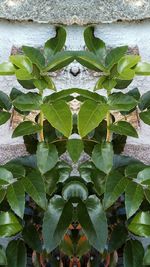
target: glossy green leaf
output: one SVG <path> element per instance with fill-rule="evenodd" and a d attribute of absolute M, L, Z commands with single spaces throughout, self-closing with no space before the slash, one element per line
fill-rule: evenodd
<path fill-rule="evenodd" d="M 13 105 L 17 108 L 22 111 L 39 110 L 40 108 L 41 103 L 42 105 L 42 100 L 41 96 L 36 93 L 34 93 L 28 92 L 30 93 L 20 95 L 15 98 L 13 102 Z"/>
<path fill-rule="evenodd" d="M 114 132 L 121 135 L 131 136 L 137 138 L 138 138 L 138 136 L 137 132 L 133 126 L 129 123 L 125 121 L 119 121 L 115 123 L 110 125 L 109 129 Z"/>
<path fill-rule="evenodd" d="M 128 183 L 128 180 L 120 173 L 116 170 L 114 170 L 107 176 L 106 185 L 104 196 L 104 201 L 103 199 L 105 209 L 107 209 L 112 206 L 115 202 L 121 195 L 125 190 Z"/>
<path fill-rule="evenodd" d="M 147 184 L 150 185 L 150 167 L 148 167 L 138 173 L 137 177 L 137 181 L 143 184 Z"/>
<path fill-rule="evenodd" d="M 71 203 L 69 201 L 65 202 L 62 197 L 56 195 L 50 200 L 47 211 L 45 213 L 43 223 L 43 231 L 44 247 L 48 253 L 49 252 L 50 252 L 57 247 L 60 243 L 70 224 L 72 220 L 72 212 L 73 208 Z"/>
<path fill-rule="evenodd" d="M 150 92 L 149 91 L 145 93 L 141 96 L 139 104 L 139 109 L 142 111 L 148 108 L 149 110 L 150 104 Z"/>
<path fill-rule="evenodd" d="M 30 60 L 33 63 L 39 68 L 42 69 L 40 68 L 44 67 L 45 63 L 45 59 L 43 55 L 42 54 L 39 49 L 32 47 L 27 46 L 23 46 L 22 49 L 25 54 Z"/>
<path fill-rule="evenodd" d="M 36 251 L 40 253 L 42 250 L 42 242 L 41 242 L 39 234 L 37 230 L 34 225 L 30 224 L 30 225 L 25 226 L 22 232 L 23 238 L 25 242 L 31 249 Z"/>
<path fill-rule="evenodd" d="M 25 122 L 20 123 L 15 129 L 13 133 L 12 138 L 18 137 L 20 136 L 29 135 L 40 132 L 40 130 L 43 128 L 38 124 L 33 123 L 35 122 L 29 121 L 23 121 Z"/>
<path fill-rule="evenodd" d="M 147 111 L 143 112 L 142 111 L 139 115 L 141 120 L 146 124 L 150 125 L 150 110 Z"/>
<path fill-rule="evenodd" d="M 12 63 L 10 62 L 4 62 L 0 64 L 0 75 L 7 75 L 5 76 L 10 75 L 14 75 L 16 70 L 16 69 Z"/>
<path fill-rule="evenodd" d="M 147 76 L 148 75 L 149 77 L 150 73 L 150 64 L 145 62 L 139 62 L 135 69 L 136 76 L 137 75 L 141 75 L 144 76 L 142 75 Z"/>
<path fill-rule="evenodd" d="M 42 105 L 41 108 L 44 114 L 44 115 L 51 125 L 62 133 L 63 133 L 64 136 L 68 137 L 71 135 L 72 127 L 72 114 L 69 107 L 65 101 L 61 100 L 53 103 L 47 103 Z"/>
<path fill-rule="evenodd" d="M 119 60 L 117 67 L 117 70 L 120 75 L 121 78 L 126 80 L 130 80 L 134 77 L 135 73 L 135 70 L 132 68 L 137 65 L 137 64 L 140 60 L 140 56 L 136 55 L 127 55 L 123 57 Z"/>
<path fill-rule="evenodd" d="M 34 84 L 34 79 L 26 80 L 20 80 L 18 79 L 19 84 L 24 88 L 29 90 L 37 88 L 36 87 Z"/>
<path fill-rule="evenodd" d="M 38 168 L 42 174 L 43 174 L 50 170 L 55 166 L 58 161 L 58 153 L 56 147 L 52 144 L 47 144 L 43 142 L 42 142 L 38 144 L 37 151 L 36 156 L 37 154 L 37 164 Z"/>
<path fill-rule="evenodd" d="M 105 142 L 104 143 L 95 145 L 94 149 L 92 153 L 92 160 L 96 167 L 100 170 L 107 174 L 109 173 L 113 165 L 113 148 L 111 144 L 112 143 Z"/>
<path fill-rule="evenodd" d="M 114 65 L 123 57 L 126 52 L 127 52 L 128 48 L 127 46 L 120 46 L 122 47 L 118 47 L 111 50 L 110 51 L 107 55 L 106 58 L 105 63 L 107 68 L 109 68 L 109 69 L 113 67 L 113 65 Z"/>
<path fill-rule="evenodd" d="M 141 95 L 139 89 L 136 87 L 132 89 L 127 92 L 127 94 L 133 97 L 138 101 L 139 101 Z"/>
<path fill-rule="evenodd" d="M 10 119 L 11 115 L 9 112 L 1 111 L 0 112 L 0 125 L 3 125 L 4 124 Z"/>
<path fill-rule="evenodd" d="M 125 169 L 125 176 L 126 176 L 130 178 L 136 178 L 139 172 L 142 171 L 145 167 L 146 169 L 146 165 L 143 163 L 136 163 L 128 165 Z"/>
<path fill-rule="evenodd" d="M 26 267 L 27 265 L 27 255 L 26 248 L 23 241 L 21 240 L 14 240 L 10 242 L 7 247 L 6 252 L 8 264 L 8 267 Z"/>
<path fill-rule="evenodd" d="M 35 87 L 39 89 L 41 91 L 43 91 L 45 89 L 50 89 L 56 91 L 55 85 L 54 84 L 51 78 L 50 77 L 45 75 L 46 76 L 43 76 L 39 79 L 35 79 L 34 82 Z"/>
<path fill-rule="evenodd" d="M 117 84 L 116 84 L 114 88 L 117 89 L 122 90 L 120 89 L 125 89 L 131 84 L 132 80 L 126 80 L 116 79 Z"/>
<path fill-rule="evenodd" d="M 7 93 L 6 95 L 3 91 L 0 91 L 0 106 L 1 108 L 6 110 L 9 111 L 10 110 L 12 105 L 8 96 L 7 97 Z"/>
<path fill-rule="evenodd" d="M 17 215 L 21 218 L 23 218 L 24 214 L 25 204 L 25 194 L 23 186 L 21 182 L 22 181 L 18 181 L 10 185 L 9 186 L 7 190 L 7 200 L 11 208 L 14 212 Z"/>
<path fill-rule="evenodd" d="M 5 185 L 6 184 L 7 185 L 13 182 L 13 176 L 11 172 L 6 169 L 2 167 L 0 167 L 0 185 Z"/>
<path fill-rule="evenodd" d="M 61 51 L 63 52 L 59 52 L 54 55 L 50 58 L 47 66 L 43 68 L 43 72 L 47 72 L 48 71 L 53 72 L 57 70 L 61 69 L 66 66 L 70 64 L 74 59 L 74 53 L 70 51 Z"/>
<path fill-rule="evenodd" d="M 67 150 L 70 156 L 73 161 L 73 162 L 77 162 L 79 160 L 80 156 L 84 149 L 83 141 L 79 139 L 69 139 L 67 143 Z"/>
<path fill-rule="evenodd" d="M 0 215 L 0 237 L 8 237 L 12 236 L 16 234 L 22 230 L 22 226 L 19 222 L 16 216 L 10 212 L 1 212 Z"/>
<path fill-rule="evenodd" d="M 24 167 L 21 165 L 16 163 L 8 162 L 6 164 L 1 167 L 3 167 L 12 173 L 14 178 L 20 178 L 24 177 L 26 172 Z"/>
<path fill-rule="evenodd" d="M 91 245 L 99 251 L 102 252 L 104 251 L 107 239 L 107 233 L 108 235 L 107 228 L 107 223 L 106 216 L 101 203 L 99 199 L 94 195 L 90 195 L 92 196 L 89 196 L 85 203 L 81 202 L 79 204 L 77 208 L 78 216 L 79 223 L 80 223 L 86 236 L 88 239 Z"/>
<path fill-rule="evenodd" d="M 6 252 L 5 251 L 3 247 L 1 245 L 0 247 L 0 266 L 6 266 L 7 264 Z"/>
<path fill-rule="evenodd" d="M 43 179 L 41 175 L 37 170 L 34 170 L 30 172 L 26 177 L 22 179 L 25 190 L 35 202 L 35 203 L 43 209 L 46 209 L 47 203 L 46 196 L 46 192 L 44 183 Z"/>
<path fill-rule="evenodd" d="M 114 228 L 111 234 L 110 239 L 108 245 L 108 252 L 111 253 L 116 250 L 117 250 L 122 247 L 124 243 L 125 243 L 128 236 L 128 232 L 126 228 L 123 224 L 117 224 Z"/>
<path fill-rule="evenodd" d="M 84 38 L 86 45 L 89 50 L 90 51 L 97 55 L 102 61 L 106 55 L 106 47 L 104 42 L 100 39 L 96 37 L 95 38 L 94 31 L 94 27 L 92 26 L 90 26 L 86 28 L 84 32 Z"/>
<path fill-rule="evenodd" d="M 83 137 L 85 136 L 99 125 L 99 124 L 106 116 L 108 110 L 108 106 L 106 104 L 100 103 L 95 103 L 95 102 L 90 100 L 86 100 L 82 105 L 79 112 L 78 117 L 78 130 L 81 137 Z"/>
<path fill-rule="evenodd" d="M 106 68 L 105 67 L 94 53 L 87 51 L 79 51 L 75 53 L 75 59 L 82 65 L 88 68 L 89 69 L 91 69 L 98 72 L 105 71 L 106 71 Z"/>
<path fill-rule="evenodd" d="M 123 259 L 124 267 L 138 267 L 143 266 L 143 265 L 144 249 L 142 245 L 139 241 L 135 240 L 128 240 L 124 248 Z"/>
<path fill-rule="evenodd" d="M 68 200 L 72 198 L 79 198 L 84 201 L 85 200 L 87 199 L 88 195 L 88 191 L 86 187 L 83 183 L 77 181 L 73 181 L 68 183 L 63 187 L 62 194 L 63 198 L 66 200 Z"/>
<path fill-rule="evenodd" d="M 93 182 L 93 188 L 96 193 L 100 196 L 104 193 L 105 189 L 106 176 L 107 175 L 102 172 L 95 168 L 96 169 L 92 169 L 90 177 L 91 177 L 91 182 Z"/>
<path fill-rule="evenodd" d="M 137 213 L 135 217 L 133 219 L 128 226 L 129 231 L 130 231 L 136 235 L 146 237 L 150 237 L 150 213 L 148 212 L 141 212 Z"/>
<path fill-rule="evenodd" d="M 33 79 L 33 75 L 26 70 L 24 69 L 17 69 L 15 73 L 16 75 L 17 80 L 21 80 L 25 81 L 28 80 L 32 80 Z"/>
<path fill-rule="evenodd" d="M 133 215 L 135 214 L 135 213 L 139 208 L 143 200 L 144 196 L 143 188 L 139 185 L 136 183 L 131 181 L 127 186 L 125 192 L 125 206 L 126 210 L 127 218 L 129 218 Z"/>
<path fill-rule="evenodd" d="M 32 73 L 33 67 L 32 68 L 32 63 L 29 58 L 23 55 L 11 55 L 9 58 L 12 64 L 21 69 L 23 69 L 27 71 L 28 73 Z"/>
<path fill-rule="evenodd" d="M 66 31 L 63 27 L 59 26 L 57 26 L 56 29 L 56 36 L 50 39 L 45 43 L 44 50 L 44 54 L 46 59 L 49 60 L 52 55 L 57 53 L 58 52 L 64 47 L 66 39 Z"/>
<path fill-rule="evenodd" d="M 128 95 L 129 94 L 124 94 L 121 92 L 117 93 L 114 93 L 109 96 L 108 100 L 108 104 L 110 107 L 110 109 L 115 110 L 124 111 L 128 111 L 135 107 L 137 105 L 137 101 L 133 97 Z"/>
<path fill-rule="evenodd" d="M 145 252 L 143 262 L 144 266 L 150 266 L 150 246 L 148 246 Z"/>

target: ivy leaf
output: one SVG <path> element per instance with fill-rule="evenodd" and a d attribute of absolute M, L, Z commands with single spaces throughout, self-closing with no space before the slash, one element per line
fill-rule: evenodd
<path fill-rule="evenodd" d="M 53 168 L 56 164 L 58 160 L 58 153 L 56 147 L 52 144 L 47 144 L 43 142 L 42 142 L 38 144 L 37 151 L 36 156 L 37 154 L 37 165 L 41 173 L 43 174 L 47 172 Z"/>
<path fill-rule="evenodd" d="M 95 248 L 102 253 L 104 251 L 107 239 L 108 232 L 107 231 L 107 223 L 106 216 L 101 203 L 99 199 L 94 195 L 90 195 L 92 196 L 89 196 L 85 203 L 81 202 L 79 203 L 77 208 L 78 216 L 79 223 L 80 223 L 86 236 L 88 239 L 90 244 Z"/>
<path fill-rule="evenodd" d="M 33 64 L 34 64 L 40 69 L 44 67 L 45 63 L 45 59 L 43 55 L 42 54 L 39 49 L 32 47 L 27 46 L 23 46 L 22 49 L 25 54 L 30 60 Z"/>
<path fill-rule="evenodd" d="M 143 112 L 142 111 L 139 115 L 141 120 L 146 124 L 150 125 L 150 110 L 147 111 Z"/>
<path fill-rule="evenodd" d="M 65 101 L 64 100 L 60 100 L 53 103 L 47 103 L 42 105 L 41 108 L 44 114 L 44 115 L 51 125 L 58 130 L 67 137 L 68 137 L 71 135 L 72 129 L 72 114 L 69 107 Z"/>
<path fill-rule="evenodd" d="M 22 230 L 22 226 L 17 219 L 17 217 L 13 214 L 10 212 L 1 212 L 0 215 L 0 237 L 8 237 L 13 236 Z"/>
<path fill-rule="evenodd" d="M 128 226 L 129 231 L 130 231 L 136 235 L 146 237 L 150 237 L 150 213 L 148 212 L 138 212 Z"/>
<path fill-rule="evenodd" d="M 63 187 L 62 192 L 62 196 L 64 199 L 68 201 L 69 199 L 74 198 L 79 198 L 84 201 L 85 200 L 87 199 L 88 195 L 88 191 L 85 185 L 82 183 L 78 181 L 73 181 L 68 183 Z"/>
<path fill-rule="evenodd" d="M 92 153 L 92 160 L 96 167 L 103 172 L 107 174 L 109 173 L 113 165 L 113 148 L 111 143 L 105 142 L 104 143 L 95 145 L 94 149 Z"/>
<path fill-rule="evenodd" d="M 73 161 L 73 162 L 77 162 L 79 159 L 82 152 L 84 148 L 83 141 L 79 139 L 69 139 L 67 143 L 67 150 L 70 156 Z"/>
<path fill-rule="evenodd" d="M 26 248 L 23 241 L 21 240 L 14 240 L 10 242 L 7 247 L 6 252 L 8 264 L 8 267 L 26 267 L 27 265 L 27 255 Z"/>
<path fill-rule="evenodd" d="M 48 253 L 55 249 L 60 243 L 70 224 L 72 220 L 72 216 L 73 208 L 71 202 L 65 202 L 62 197 L 56 195 L 50 200 L 47 211 L 45 213 L 43 223 L 43 231 L 44 247 Z"/>
<path fill-rule="evenodd" d="M 125 192 L 125 203 L 127 218 L 129 218 L 137 211 L 141 204 L 143 200 L 144 196 L 143 188 L 139 185 L 138 184 L 131 181 L 127 186 Z"/>
<path fill-rule="evenodd" d="M 9 111 L 11 109 L 12 105 L 8 96 L 7 97 L 7 93 L 6 95 L 3 91 L 0 91 L 0 106 L 1 108 L 6 110 Z"/>
<path fill-rule="evenodd" d="M 105 64 L 107 68 L 111 69 L 113 66 L 114 65 L 122 58 L 127 51 L 128 50 L 128 46 L 120 46 L 122 47 L 118 47 L 111 50 L 107 55 L 105 60 Z"/>
<path fill-rule="evenodd" d="M 4 124 L 10 119 L 11 115 L 9 112 L 1 111 L 0 112 L 0 125 L 3 125 Z"/>
<path fill-rule="evenodd" d="M 138 138 L 138 136 L 137 132 L 133 126 L 129 123 L 125 121 L 119 121 L 115 123 L 110 125 L 109 129 L 114 132 L 121 135 L 130 136 L 137 138 Z"/>
<path fill-rule="evenodd" d="M 108 106 L 105 104 L 101 103 L 97 103 L 94 101 L 90 100 L 86 100 L 82 105 L 79 112 L 78 117 L 78 130 L 81 137 L 83 137 L 85 136 L 99 125 L 100 122 L 105 118 L 108 111 Z"/>
<path fill-rule="evenodd" d="M 109 96 L 108 101 L 109 102 L 107 102 L 110 107 L 111 110 L 128 111 L 135 107 L 137 104 L 138 103 L 136 99 L 131 96 L 127 95 L 129 94 L 124 94 L 121 92 L 117 92 L 119 93 L 114 93 Z"/>
<path fill-rule="evenodd" d="M 43 128 L 38 124 L 33 123 L 35 122 L 29 121 L 23 121 L 25 122 L 20 123 L 15 129 L 13 133 L 12 138 L 18 137 L 20 136 L 29 135 L 40 132 L 40 130 Z"/>
<path fill-rule="evenodd" d="M 135 240 L 128 240 L 124 248 L 123 259 L 124 267 L 136 267 L 143 266 L 144 249 L 142 245 L 139 241 Z"/>
<path fill-rule="evenodd" d="M 34 170 L 31 172 L 24 178 L 22 180 L 25 190 L 31 197 L 35 202 L 35 203 L 43 209 L 46 209 L 47 204 L 46 193 L 45 187 L 43 179 L 41 175 L 37 170 Z"/>
<path fill-rule="evenodd" d="M 0 66 L 0 75 L 4 75 L 2 76 L 7 75 L 5 76 L 10 75 L 14 75 L 16 70 L 16 69 L 12 63 L 10 62 L 3 62 L 5 63 L 1 63 Z"/>
<path fill-rule="evenodd" d="M 10 185 L 9 186 L 7 190 L 7 199 L 9 204 L 11 208 L 16 214 L 17 215 L 21 218 L 23 218 L 24 214 L 25 204 L 25 194 L 23 186 L 21 182 L 19 181 L 16 182 Z"/>
<path fill-rule="evenodd" d="M 107 209 L 112 206 L 119 197 L 125 190 L 126 187 L 128 183 L 128 180 L 120 173 L 116 170 L 112 170 L 114 171 L 110 172 L 108 176 L 107 175 L 106 186 L 104 196 L 104 201 L 103 199 L 105 209 Z"/>
<path fill-rule="evenodd" d="M 41 103 L 42 105 L 42 99 L 40 95 L 36 93 L 34 93 L 28 92 L 30 93 L 20 95 L 15 98 L 13 102 L 13 105 L 18 109 L 22 111 L 39 110 L 40 108 Z"/>

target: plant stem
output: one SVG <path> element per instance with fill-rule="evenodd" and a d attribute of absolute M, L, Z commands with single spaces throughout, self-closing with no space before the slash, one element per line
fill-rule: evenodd
<path fill-rule="evenodd" d="M 44 141 L 44 138 L 43 127 L 44 115 L 42 111 L 40 111 L 40 114 L 39 123 L 42 128 L 40 132 L 40 142 Z"/>
<path fill-rule="evenodd" d="M 111 116 L 110 111 L 108 111 L 106 116 L 107 126 L 107 132 L 106 141 L 109 142 L 111 141 L 111 133 L 109 127 L 111 123 Z M 111 95 L 110 94 L 110 92 L 107 92 L 107 96 Z"/>

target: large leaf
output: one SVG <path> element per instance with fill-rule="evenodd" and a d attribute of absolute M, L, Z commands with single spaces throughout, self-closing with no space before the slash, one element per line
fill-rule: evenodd
<path fill-rule="evenodd" d="M 42 243 L 40 239 L 40 237 L 37 230 L 34 225 L 30 224 L 32 225 L 28 225 L 25 227 L 24 228 L 22 232 L 23 238 L 25 242 L 31 249 L 36 251 L 40 253 L 42 250 Z"/>
<path fill-rule="evenodd" d="M 129 218 L 137 211 L 141 204 L 143 200 L 144 196 L 143 188 L 139 185 L 136 183 L 131 181 L 126 188 L 125 193 L 125 203 L 127 218 Z"/>
<path fill-rule="evenodd" d="M 150 64 L 145 62 L 139 62 L 135 69 L 136 76 L 137 75 L 141 75 L 144 76 L 142 75 L 147 76 L 148 75 L 149 77 L 150 73 Z"/>
<path fill-rule="evenodd" d="M 0 167 L 0 185 L 5 185 L 6 184 L 7 185 L 12 183 L 13 181 L 13 176 L 11 172 L 6 169 L 2 167 Z"/>
<path fill-rule="evenodd" d="M 72 181 L 68 183 L 63 187 L 62 194 L 63 198 L 66 200 L 68 200 L 72 198 L 79 198 L 84 201 L 85 200 L 87 199 L 88 195 L 88 191 L 86 186 L 82 183 L 78 181 Z"/>
<path fill-rule="evenodd" d="M 123 260 L 124 266 L 125 267 L 139 267 L 143 266 L 143 265 L 144 249 L 142 245 L 139 241 L 135 240 L 128 240 L 124 248 Z"/>
<path fill-rule="evenodd" d="M 119 61 L 127 51 L 128 47 L 126 46 L 121 46 L 123 47 L 118 47 L 113 49 L 107 54 L 105 62 L 107 68 L 109 68 L 109 69 Z"/>
<path fill-rule="evenodd" d="M 70 156 L 73 161 L 73 162 L 77 162 L 80 157 L 81 154 L 84 148 L 82 140 L 78 139 L 69 139 L 67 143 L 67 150 Z"/>
<path fill-rule="evenodd" d="M 43 179 L 41 175 L 37 170 L 33 170 L 33 171 L 29 173 L 26 177 L 22 179 L 25 190 L 31 197 L 35 202 L 35 203 L 43 209 L 46 209 L 47 203 L 46 196 L 45 187 Z"/>
<path fill-rule="evenodd" d="M 24 53 L 25 53 L 25 54 L 31 61 L 33 63 L 39 68 L 40 68 L 44 67 L 45 63 L 45 59 L 43 55 L 42 54 L 39 49 L 32 47 L 27 46 L 23 46 L 22 48 Z"/>
<path fill-rule="evenodd" d="M 47 66 L 43 68 L 43 71 L 46 72 L 48 71 L 53 72 L 57 70 L 61 69 L 66 66 L 70 64 L 74 59 L 74 53 L 70 51 L 61 51 L 63 52 L 59 52 L 54 55 L 50 58 Z"/>
<path fill-rule="evenodd" d="M 129 231 L 130 231 L 136 235 L 146 237 L 150 237 L 150 213 L 148 212 L 141 212 L 137 213 L 135 217 L 133 219 L 128 226 Z"/>
<path fill-rule="evenodd" d="M 7 247 L 6 252 L 8 264 L 8 267 L 26 267 L 27 265 L 27 255 L 26 248 L 23 241 L 21 240 L 14 240 L 10 242 Z"/>
<path fill-rule="evenodd" d="M 137 104 L 137 103 L 136 99 L 131 96 L 127 95 L 129 94 L 124 94 L 121 92 L 117 93 L 114 93 L 109 96 L 108 100 L 108 104 L 110 107 L 110 109 L 115 110 L 124 111 L 128 111 L 135 107 Z"/>
<path fill-rule="evenodd" d="M 60 196 L 56 195 L 50 200 L 47 211 L 45 213 L 43 223 L 43 230 L 44 248 L 45 248 L 47 252 L 51 252 L 54 249 L 59 245 L 71 222 L 72 218 L 72 212 L 73 208 L 71 203 L 69 202 L 70 201 L 66 202 Z"/>
<path fill-rule="evenodd" d="M 109 129 L 114 132 L 121 135 L 131 136 L 137 138 L 138 138 L 138 136 L 137 132 L 133 126 L 129 123 L 125 121 L 119 121 L 115 123 L 110 125 Z"/>
<path fill-rule="evenodd" d="M 35 123 L 31 121 L 25 121 L 21 123 L 15 128 L 15 129 L 13 133 L 12 138 L 18 137 L 20 136 L 29 135 L 40 132 L 40 131 L 42 128 L 40 125 Z"/>
<path fill-rule="evenodd" d="M 60 100 L 53 103 L 47 103 L 42 105 L 41 108 L 44 114 L 44 115 L 51 125 L 58 130 L 67 137 L 68 137 L 71 135 L 72 127 L 72 115 L 69 107 L 65 101 L 64 100 Z"/>
<path fill-rule="evenodd" d="M 36 156 L 37 154 L 37 165 L 41 173 L 43 174 L 47 172 L 53 168 L 56 164 L 58 160 L 58 153 L 56 147 L 52 144 L 47 144 L 43 142 L 42 142 L 38 144 L 37 151 Z"/>
<path fill-rule="evenodd" d="M 25 70 L 29 73 L 32 73 L 33 67 L 32 68 L 32 63 L 29 58 L 23 55 L 11 55 L 10 58 L 9 58 L 12 63 L 17 67 L 21 69 Z"/>
<path fill-rule="evenodd" d="M 16 69 L 12 63 L 10 62 L 3 62 L 5 63 L 1 63 L 0 66 L 0 75 L 14 75 L 16 70 Z"/>
<path fill-rule="evenodd" d="M 1 111 L 0 112 L 0 125 L 4 124 L 10 119 L 11 115 L 9 112 Z"/>
<path fill-rule="evenodd" d="M 44 54 L 46 59 L 49 60 L 52 55 L 55 54 L 61 50 L 64 46 L 66 39 L 66 31 L 63 27 L 59 26 L 57 26 L 56 29 L 56 36 L 50 39 L 45 43 L 44 50 Z"/>
<path fill-rule="evenodd" d="M 12 105 L 8 96 L 7 97 L 7 93 L 6 95 L 3 91 L 0 91 L 0 108 L 4 109 L 8 111 L 10 110 Z"/>
<path fill-rule="evenodd" d="M 92 160 L 96 167 L 100 170 L 107 174 L 109 173 L 113 165 L 113 148 L 111 143 L 105 142 L 104 143 L 95 145 L 94 149 L 92 153 Z"/>
<path fill-rule="evenodd" d="M 108 106 L 106 104 L 100 103 L 96 103 L 95 101 L 87 100 L 82 104 L 78 116 L 78 130 L 81 137 L 83 137 L 85 136 L 99 125 L 99 124 L 106 116 L 108 110 Z"/>
<path fill-rule="evenodd" d="M 21 182 L 22 181 L 18 181 L 10 185 L 9 186 L 7 190 L 7 199 L 9 204 L 11 208 L 19 217 L 23 218 L 24 214 L 25 204 L 25 194 L 23 186 Z"/>
<path fill-rule="evenodd" d="M 8 237 L 12 236 L 16 234 L 22 230 L 22 226 L 21 225 L 15 216 L 15 215 L 10 212 L 1 212 L 0 215 L 0 237 Z"/>
<path fill-rule="evenodd" d="M 128 180 L 120 173 L 116 170 L 113 170 L 108 176 L 107 178 L 105 191 L 104 196 L 104 205 L 105 209 L 107 209 L 115 203 L 115 202 L 119 197 L 125 190 L 126 187 L 128 183 Z"/>
<path fill-rule="evenodd" d="M 86 45 L 89 50 L 90 51 L 96 54 L 100 59 L 100 60 L 104 59 L 104 58 L 106 54 L 106 47 L 104 42 L 100 39 L 96 37 L 95 38 L 94 31 L 94 27 L 92 26 L 90 26 L 86 28 L 84 32 L 84 38 Z"/>
<path fill-rule="evenodd" d="M 106 71 L 106 70 L 105 66 L 101 63 L 97 56 L 93 53 L 88 51 L 77 51 L 75 54 L 75 59 L 81 64 L 89 69 L 91 69 L 98 72 L 105 71 Z"/>
<path fill-rule="evenodd" d="M 13 105 L 17 108 L 22 111 L 39 110 L 40 108 L 41 103 L 42 105 L 42 100 L 41 96 L 36 93 L 34 93 L 28 92 L 30 93 L 20 95 L 15 98 L 13 102 Z"/>
<path fill-rule="evenodd" d="M 119 60 L 117 67 L 117 70 L 120 75 L 121 78 L 126 80 L 130 80 L 134 78 L 135 72 L 133 68 L 140 60 L 140 56 L 136 55 L 127 55 L 123 57 Z"/>
<path fill-rule="evenodd" d="M 108 250 L 110 254 L 111 253 L 116 250 L 117 250 L 122 247 L 124 243 L 125 243 L 128 236 L 128 232 L 124 225 L 122 224 L 117 224 L 114 228 L 111 234 L 108 246 Z"/>
<path fill-rule="evenodd" d="M 86 201 L 85 203 L 81 202 L 79 204 L 77 208 L 78 216 L 79 223 L 80 223 L 86 236 L 88 239 L 91 245 L 98 250 L 98 251 L 103 252 L 106 244 L 108 231 L 107 233 L 107 223 L 106 216 L 101 203 L 99 199 L 94 195 L 91 195 Z"/>
<path fill-rule="evenodd" d="M 150 125 L 150 110 L 147 111 L 143 112 L 142 111 L 139 115 L 141 120 L 146 124 Z"/>

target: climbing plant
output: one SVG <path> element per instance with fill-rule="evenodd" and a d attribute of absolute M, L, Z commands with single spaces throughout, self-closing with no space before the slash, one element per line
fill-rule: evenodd
<path fill-rule="evenodd" d="M 144 123 L 150 124 L 150 96 L 149 91 L 142 96 L 137 88 L 128 89 L 136 75 L 150 75 L 150 64 L 141 61 L 140 55 L 129 55 L 127 45 L 107 50 L 105 43 L 94 36 L 94 27 L 85 28 L 84 37 L 87 48 L 87 51 L 67 51 L 63 50 L 66 38 L 66 31 L 61 27 L 57 27 L 55 37 L 47 41 L 41 50 L 33 47 L 23 46 L 21 54 L 11 55 L 8 62 L 0 64 L 0 75 L 14 75 L 22 87 L 26 90 L 33 90 L 26 93 L 13 87 L 8 97 L 4 92 L 0 91 L 0 124 L 7 122 L 13 114 L 13 109 L 21 115 L 23 120 L 13 131 L 12 138 L 22 136 L 29 155 L 13 159 L 0 167 L 0 237 L 10 237 L 7 248 L 0 246 L 0 265 L 11 267 L 27 267 L 27 254 L 32 256 L 32 264 L 36 267 L 55 267 L 59 266 L 70 267 L 113 267 L 118 266 L 119 259 L 123 257 L 123 267 L 129 267 L 150 266 L 150 245 L 145 250 L 140 237 L 148 238 L 150 234 L 150 166 L 136 159 L 122 154 L 128 136 L 139 138 L 136 130 L 127 119 L 128 115 L 136 110 Z M 53 81 L 51 73 L 63 68 L 75 60 L 100 75 L 93 91 L 76 88 L 67 89 L 58 92 Z M 72 109 L 75 98 L 79 105 L 79 110 Z M 35 116 L 32 120 L 27 116 L 34 111 Z M 45 89 L 50 89 L 49 95 L 45 95 Z M 101 89 L 105 89 L 105 96 L 101 94 Z M 121 116 L 117 120 L 116 112 Z"/>

